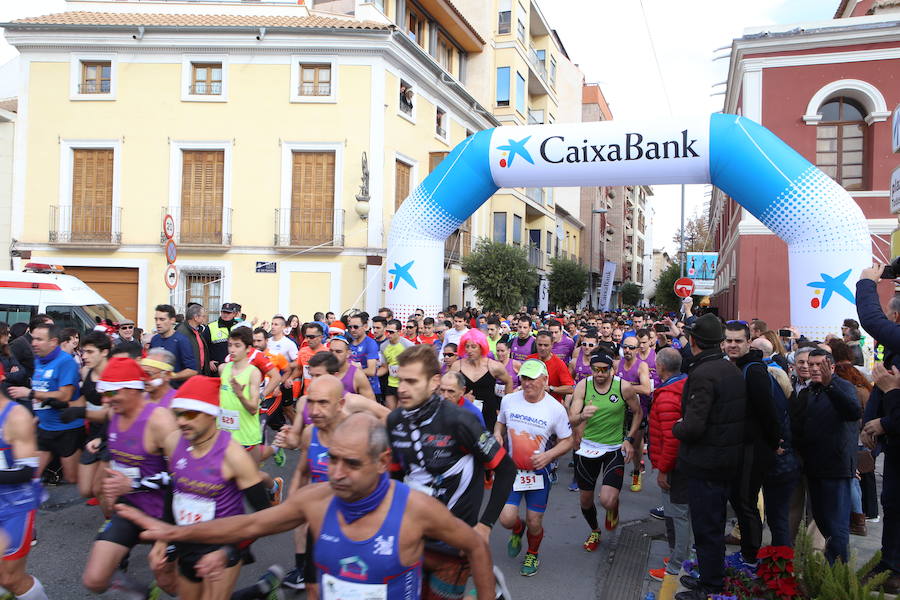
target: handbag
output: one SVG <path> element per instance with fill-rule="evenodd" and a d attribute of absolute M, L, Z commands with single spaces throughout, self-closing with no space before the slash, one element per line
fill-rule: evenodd
<path fill-rule="evenodd" d="M 875 460 L 872 454 L 869 450 L 865 449 L 863 450 L 858 450 L 857 457 L 857 471 L 860 473 L 870 473 L 875 471 Z"/>

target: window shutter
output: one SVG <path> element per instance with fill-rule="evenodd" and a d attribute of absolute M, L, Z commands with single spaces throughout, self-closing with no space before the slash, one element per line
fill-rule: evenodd
<path fill-rule="evenodd" d="M 222 244 L 222 227 L 224 184 L 224 151 L 219 151 L 183 151 L 182 191 L 181 204 L 181 239 L 183 243 Z"/>
<path fill-rule="evenodd" d="M 332 241 L 334 233 L 335 152 L 293 152 L 293 159 L 290 228 L 292 245 L 312 246 Z"/>
<path fill-rule="evenodd" d="M 112 222 L 113 149 L 75 149 L 73 159 L 73 178 L 71 220 L 72 241 L 109 241 Z"/>
<path fill-rule="evenodd" d="M 396 160 L 395 175 L 395 211 L 398 210 L 402 203 L 409 194 L 410 190 L 411 169 L 410 165 Z"/>

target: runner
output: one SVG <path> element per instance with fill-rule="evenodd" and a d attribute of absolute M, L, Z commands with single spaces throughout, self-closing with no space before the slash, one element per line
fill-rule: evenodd
<path fill-rule="evenodd" d="M 110 505 L 115 501 L 133 506 L 156 518 L 163 518 L 165 502 L 165 493 L 161 486 L 168 481 L 167 465 L 163 453 L 164 441 L 178 428 L 169 410 L 146 400 L 144 392 L 143 370 L 132 358 L 115 357 L 110 360 L 96 385 L 110 413 L 107 438 L 111 461 L 103 487 L 103 501 Z M 111 585 L 129 598 L 144 598 L 146 591 L 132 581 L 122 572 L 117 570 L 139 539 L 140 528 L 114 513 L 100 531 L 93 545 L 83 575 L 83 585 L 93 593 L 104 593 Z M 171 594 L 175 588 L 174 569 L 167 567 L 155 571 L 157 584 Z"/>
<path fill-rule="evenodd" d="M 445 374 L 450 371 L 454 364 L 459 360 L 458 345 L 454 343 L 448 343 L 441 351 L 441 364 L 440 371 L 441 375 Z"/>
<path fill-rule="evenodd" d="M 641 422 L 639 403 L 634 387 L 617 376 L 612 376 L 613 358 L 603 353 L 591 355 L 590 364 L 594 374 L 576 385 L 569 413 L 570 422 L 575 426 L 584 425 L 583 435 L 575 459 L 575 472 L 579 489 L 582 513 L 592 531 L 584 543 L 585 551 L 592 552 L 598 548 L 601 536 L 594 499 L 594 493 L 599 480 L 601 486 L 599 497 L 600 504 L 606 509 L 605 529 L 612 530 L 618 525 L 619 496 L 624 476 L 624 464 L 630 460 L 634 451 L 634 435 Z M 628 435 L 623 435 L 626 418 L 626 403 L 632 412 Z"/>
<path fill-rule="evenodd" d="M 569 371 L 573 378 L 576 384 L 592 374 L 589 362 L 589 355 L 593 353 L 598 343 L 598 337 L 595 330 L 588 330 L 585 334 L 581 336 L 581 341 L 573 359 L 569 362 Z"/>
<path fill-rule="evenodd" d="M 477 418 L 483 429 L 486 430 L 482 411 L 465 396 L 466 390 L 466 378 L 459 372 L 453 371 L 443 375 L 440 380 L 439 393 L 445 400 L 470 412 Z"/>
<path fill-rule="evenodd" d="M 653 388 L 648 365 L 637 358 L 638 341 L 636 337 L 630 336 L 623 339 L 621 346 L 624 357 L 619 361 L 616 374 L 622 381 L 630 383 L 637 394 L 651 394 Z M 630 490 L 634 492 L 640 492 L 642 488 L 642 478 L 644 467 L 642 455 L 635 452 L 631 460 L 633 464 L 632 479 Z M 634 437 L 637 444 L 642 443 L 642 433 L 646 428 L 646 416 L 642 409 L 639 415 L 640 421 L 640 427 L 637 433 L 629 434 Z M 626 409 L 625 423 L 628 423 L 631 417 L 631 405 Z"/>
<path fill-rule="evenodd" d="M 293 494 L 283 504 L 252 515 L 242 515 L 186 526 L 174 526 L 149 517 L 131 507 L 118 507 L 122 514 L 147 530 L 144 537 L 163 541 L 225 544 L 287 531 L 309 521 L 315 543 L 317 574 L 329 591 L 324 598 L 377 598 L 387 600 L 416 600 L 429 594 L 422 591 L 423 551 L 425 539 L 437 540 L 464 553 L 462 560 L 470 564 L 479 600 L 494 600 L 494 584 L 490 554 L 486 542 L 438 502 L 388 478 L 390 451 L 383 425 L 371 415 L 356 414 L 349 417 L 333 431 L 329 450 L 329 485 L 309 485 Z M 198 575 L 210 574 L 198 568 Z"/>
<path fill-rule="evenodd" d="M 565 362 L 552 353 L 552 335 L 549 331 L 543 330 L 536 335 L 536 353 L 529 356 L 528 359 L 538 359 L 545 363 L 548 373 L 548 391 L 558 402 L 563 403 L 567 394 L 572 394 L 574 387 L 574 381 Z"/>
<path fill-rule="evenodd" d="M 537 351 L 536 348 L 535 339 L 532 335 L 532 326 L 530 318 L 525 315 L 520 315 L 516 323 L 517 336 L 511 340 L 510 349 L 511 358 L 522 363 Z"/>
<path fill-rule="evenodd" d="M 363 371 L 363 374 L 367 377 L 373 393 L 373 398 L 382 392 L 377 374 L 379 355 L 380 350 L 376 341 L 366 335 L 366 323 L 362 315 L 354 315 L 349 318 L 348 331 L 349 350 L 352 364 Z"/>
<path fill-rule="evenodd" d="M 304 393 L 306 388 L 310 382 L 307 365 L 310 358 L 316 353 L 329 350 L 325 344 L 325 338 L 323 326 L 317 322 L 310 322 L 305 325 L 304 344 L 298 349 L 297 364 L 297 377 L 294 382 L 293 391 L 293 397 L 298 398 Z"/>
<path fill-rule="evenodd" d="M 510 344 L 507 337 L 504 336 L 496 342 L 496 350 L 497 362 L 503 365 L 510 377 L 512 384 L 514 390 L 519 388 L 520 382 L 517 373 L 521 366 L 521 363 L 512 359 L 509 350 Z M 495 380 L 495 394 L 499 397 L 505 396 L 505 383 L 500 380 Z"/>
<path fill-rule="evenodd" d="M 477 329 L 470 329 L 460 339 L 461 346 L 457 353 L 463 358 L 450 367 L 449 372 L 460 372 L 466 380 L 466 391 L 471 394 L 473 404 L 482 411 L 485 426 L 488 432 L 493 431 L 499 409 L 500 400 L 495 391 L 496 381 L 500 381 L 504 386 L 504 394 L 512 393 L 513 389 L 512 381 L 504 365 L 487 357 L 489 351 L 486 335 Z"/>
<path fill-rule="evenodd" d="M 386 332 L 387 338 L 380 347 L 388 372 L 387 387 L 383 390 L 385 398 L 385 406 L 392 411 L 396 407 L 396 401 L 397 387 L 399 383 L 397 376 L 398 365 L 397 358 L 405 349 L 416 344 L 409 337 L 401 335 L 401 322 L 395 319 L 387 322 Z"/>
<path fill-rule="evenodd" d="M 23 600 L 47 600 L 48 596 L 39 580 L 25 573 L 27 557 L 32 545 L 35 517 L 42 500 L 42 491 L 38 470 L 37 441 L 32 417 L 28 410 L 0 392 L 0 529 L 7 539 L 0 566 L 0 580 L 8 592 Z M 0 366 L 0 382 L 6 379 L 4 370 Z"/>
<path fill-rule="evenodd" d="M 644 440 L 648 430 L 648 420 L 653 390 L 661 383 L 659 377 L 656 366 L 656 352 L 651 334 L 647 329 L 639 329 L 637 333 L 638 350 L 635 355 L 637 360 L 647 365 L 650 382 L 650 393 L 639 393 L 639 398 L 642 410 L 642 424 L 635 437 L 635 456 L 638 460 L 635 466 L 639 466 L 637 486 L 635 486 L 634 475 L 632 477 L 631 491 L 636 492 L 640 491 L 642 487 L 642 475 L 645 469 L 643 460 L 644 448 Z"/>
<path fill-rule="evenodd" d="M 558 320 L 552 319 L 546 323 L 546 328 L 551 334 L 553 342 L 552 353 L 562 360 L 566 365 L 571 361 L 575 347 L 575 343 L 564 331 L 561 323 Z"/>
<path fill-rule="evenodd" d="M 96 388 L 96 384 L 108 362 L 111 349 L 110 337 L 103 333 L 92 331 L 85 335 L 81 345 L 84 365 L 81 371 L 81 394 L 86 401 L 84 407 L 71 407 L 62 411 L 59 419 L 63 422 L 70 422 L 76 418 L 87 417 L 86 430 L 87 443 L 79 459 L 78 474 L 78 488 L 82 497 L 95 499 L 91 502 L 95 503 L 100 494 L 102 482 L 109 459 L 106 443 L 105 423 L 107 418 L 101 395 Z"/>
<path fill-rule="evenodd" d="M 335 374 L 342 382 L 347 393 L 352 393 L 361 395 L 374 401 L 376 396 L 370 383 L 371 379 L 366 377 L 364 371 L 348 360 L 351 355 L 350 345 L 344 337 L 333 337 L 329 344 L 329 351 L 338 359 L 339 365 L 339 370 Z"/>
<path fill-rule="evenodd" d="M 557 401 L 546 393 L 547 369 L 541 360 L 527 360 L 518 373 L 522 382 L 522 390 L 506 395 L 503 399 L 494 432 L 497 441 L 506 444 L 518 470 L 513 488 L 500 515 L 501 525 L 512 531 L 507 547 L 509 556 L 516 557 L 522 549 L 522 533 L 527 529 L 528 548 L 520 572 L 524 576 L 535 576 L 539 566 L 538 552 L 544 533 L 542 522 L 551 487 L 549 465 L 572 448 L 572 432 L 566 411 Z M 526 520 L 524 524 L 520 517 L 519 506 L 524 498 L 526 505 Z M 547 444 L 551 436 L 556 436 L 557 444 L 548 450 Z"/>
<path fill-rule="evenodd" d="M 175 395 L 176 391 L 170 384 L 172 374 L 174 370 L 175 358 L 173 354 L 163 348 L 155 348 L 148 351 L 147 356 L 139 361 L 144 374 L 144 382 L 149 400 L 167 408 L 171 407 L 171 402 Z"/>
<path fill-rule="evenodd" d="M 515 474 L 515 466 L 504 450 L 470 413 L 445 401 L 436 393 L 440 380 L 438 359 L 426 346 L 418 345 L 403 352 L 399 358 L 398 408 L 389 415 L 387 424 L 394 455 L 393 470 L 405 479 L 408 485 L 434 497 L 486 539 L 510 492 Z M 457 600 L 463 597 L 470 570 L 477 569 L 453 546 L 430 540 L 426 546 L 424 569 L 426 576 L 424 597 Z M 489 500 L 482 512 L 483 469 L 493 469 L 495 477 Z"/>

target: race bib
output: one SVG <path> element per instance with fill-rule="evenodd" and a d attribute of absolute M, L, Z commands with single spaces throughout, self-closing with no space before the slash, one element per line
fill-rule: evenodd
<path fill-rule="evenodd" d="M 346 581 L 335 577 L 329 574 L 323 573 L 322 578 L 321 589 L 324 600 L 387 600 L 387 584 L 369 584 Z"/>
<path fill-rule="evenodd" d="M 221 409 L 217 419 L 218 423 L 217 425 L 219 429 L 231 431 L 237 431 L 239 428 L 239 415 L 238 411 Z"/>
<path fill-rule="evenodd" d="M 501 383 L 495 383 L 495 395 L 499 397 L 503 397 L 504 396 L 506 392 L 505 391 L 506 387 L 505 384 Z"/>
<path fill-rule="evenodd" d="M 177 525 L 186 525 L 213 520 L 215 516 L 216 505 L 214 500 L 180 492 L 175 492 L 173 496 L 173 511 Z"/>
<path fill-rule="evenodd" d="M 472 401 L 473 405 L 480 411 L 484 410 L 483 409 L 483 401 L 476 399 Z"/>
<path fill-rule="evenodd" d="M 388 370 L 390 376 L 393 377 L 397 377 L 398 375 L 399 369 L 399 365 L 397 364 L 392 364 L 394 365 L 389 365 Z"/>
<path fill-rule="evenodd" d="M 544 478 L 533 471 L 518 470 L 516 476 L 513 487 L 513 491 L 526 491 L 539 490 L 544 488 Z"/>
<path fill-rule="evenodd" d="M 128 467 L 124 465 L 120 464 L 115 461 L 110 461 L 110 467 L 117 472 L 121 473 L 127 477 L 132 480 L 136 480 L 140 478 L 140 467 Z"/>
<path fill-rule="evenodd" d="M 416 490 L 429 496 L 434 496 L 434 489 L 410 475 L 407 475 L 404 479 L 404 483 L 410 488 Z"/>
<path fill-rule="evenodd" d="M 309 365 L 305 364 L 303 366 L 303 379 L 307 380 L 311 379 L 310 373 L 309 370 Z"/>
<path fill-rule="evenodd" d="M 619 447 L 600 444 L 587 439 L 582 439 L 580 446 L 576 453 L 576 454 L 586 458 L 598 458 L 611 451 L 615 450 Z"/>

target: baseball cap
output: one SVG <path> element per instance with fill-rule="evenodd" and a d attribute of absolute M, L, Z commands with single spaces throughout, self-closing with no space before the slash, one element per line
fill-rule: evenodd
<path fill-rule="evenodd" d="M 613 358 L 605 352 L 599 352 L 592 354 L 589 361 L 590 365 L 599 364 L 605 364 L 611 366 L 613 363 Z"/>
<path fill-rule="evenodd" d="M 227 302 L 221 306 L 221 312 L 235 313 L 239 311 L 239 305 L 235 303 Z"/>
<path fill-rule="evenodd" d="M 530 379 L 535 379 L 539 377 L 548 375 L 546 365 L 541 361 L 537 359 L 529 359 L 522 364 L 518 373 L 519 377 L 526 377 Z"/>

